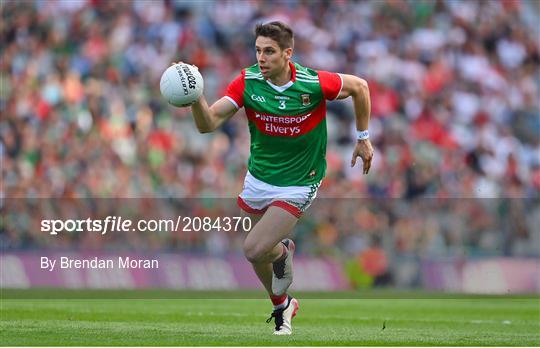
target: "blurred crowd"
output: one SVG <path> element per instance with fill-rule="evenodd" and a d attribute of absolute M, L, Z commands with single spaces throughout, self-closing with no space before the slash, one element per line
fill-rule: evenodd
<path fill-rule="evenodd" d="M 470 245 L 505 254 L 537 255 L 540 237 L 533 227 L 539 223 L 539 192 L 540 192 L 540 6 L 537 1 L 104 1 L 104 0 L 2 1 L 0 74 L 1 73 L 0 109 L 2 117 L 0 129 L 3 212 L 17 198 L 101 199 L 154 197 L 152 198 L 235 197 L 241 189 L 249 153 L 249 134 L 243 109 L 216 133 L 198 134 L 188 108 L 169 107 L 159 93 L 159 76 L 174 60 L 197 64 L 205 80 L 205 95 L 211 103 L 222 96 L 227 85 L 241 69 L 255 62 L 253 27 L 256 23 L 279 19 L 290 24 L 296 35 L 293 59 L 306 66 L 365 77 L 371 87 L 372 112 L 369 132 L 376 152 L 370 175 L 362 176 L 360 167 L 350 168 L 348 165 L 355 138 L 354 116 L 350 100 L 328 103 L 328 172 L 318 195 L 328 203 L 340 198 L 355 209 L 346 214 L 335 211 L 324 219 L 311 215 L 297 230 L 301 250 L 312 253 L 338 246 L 353 253 L 363 250 L 375 239 L 389 250 L 427 252 L 437 249 L 443 253 Z M 2 231 L 4 246 L 39 246 L 40 232 L 26 227 L 27 236 L 9 234 L 5 220 L 24 225 L 16 216 L 4 220 Z M 503 210 L 517 218 L 499 226 L 481 224 L 487 220 L 499 222 L 501 209 L 476 209 L 481 203 L 461 203 L 508 198 L 520 208 Z M 179 240 L 178 247 L 220 250 L 229 245 L 219 237 L 205 237 L 203 234 Z M 171 238 L 158 239 L 155 248 L 166 248 Z M 440 199 L 454 202 L 449 206 L 425 204 Z M 371 238 L 379 232 L 388 238 Z M 370 200 L 386 200 L 382 206 Z"/>

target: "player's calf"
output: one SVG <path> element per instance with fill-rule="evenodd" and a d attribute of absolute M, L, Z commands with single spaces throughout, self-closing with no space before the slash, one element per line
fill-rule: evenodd
<path fill-rule="evenodd" d="M 272 262 L 281 256 L 282 252 L 281 246 L 277 247 L 274 247 L 269 250 L 265 248 L 261 245 L 256 243 L 249 243 L 246 238 L 243 247 L 244 255 L 249 262 L 254 263 L 270 263 Z"/>
<path fill-rule="evenodd" d="M 293 241 L 289 239 L 284 239 L 281 243 L 282 252 L 280 257 L 273 262 L 272 266 L 273 270 L 272 283 L 272 293 L 275 295 L 284 295 L 292 283 L 293 279 L 293 256 L 295 249 L 295 245 Z"/>

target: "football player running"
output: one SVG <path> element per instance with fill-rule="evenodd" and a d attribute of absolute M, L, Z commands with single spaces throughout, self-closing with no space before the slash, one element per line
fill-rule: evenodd
<path fill-rule="evenodd" d="M 291 60 L 294 44 L 293 31 L 281 21 L 257 25 L 255 29 L 255 46 L 257 63 L 244 69 L 228 86 L 225 96 L 209 106 L 203 95 L 191 107 L 195 123 L 201 133 L 211 132 L 217 129 L 241 108 L 245 108 L 251 137 L 250 156 L 243 189 L 237 200 L 239 206 L 256 223 L 245 239 L 243 247 L 244 253 L 269 295 L 274 307 L 273 313 L 268 320 L 274 319 L 276 335 L 288 335 L 292 333 L 292 320 L 299 308 L 298 300 L 286 293 L 293 280 L 293 256 L 296 244 L 289 238 L 298 220 L 314 200 L 326 170 L 326 100 L 334 100 L 352 97 L 356 119 L 357 139 L 351 158 L 351 166 L 355 165 L 358 156 L 363 160 L 363 174 L 369 173 L 373 156 L 373 149 L 369 139 L 370 99 L 367 82 L 357 76 L 310 69 Z"/>

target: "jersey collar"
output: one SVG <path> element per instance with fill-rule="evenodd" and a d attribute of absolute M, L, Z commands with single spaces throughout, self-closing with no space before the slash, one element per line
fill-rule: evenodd
<path fill-rule="evenodd" d="M 272 87 L 272 88 L 280 93 L 281 93 L 293 85 L 293 84 L 296 80 L 296 69 L 293 63 L 289 61 L 289 66 L 291 70 L 291 80 L 285 84 L 281 86 L 278 86 L 274 84 L 267 79 L 264 80 Z"/>
<path fill-rule="evenodd" d="M 289 66 L 291 70 L 291 81 L 294 82 L 296 81 L 296 69 L 294 63 L 293 64 L 290 60 L 289 62 Z"/>

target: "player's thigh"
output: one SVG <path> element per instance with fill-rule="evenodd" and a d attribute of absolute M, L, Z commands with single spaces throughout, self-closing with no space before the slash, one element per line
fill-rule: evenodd
<path fill-rule="evenodd" d="M 257 214 L 249 213 L 243 210 L 240 210 L 240 216 L 243 218 L 249 218 L 251 223 L 250 224 L 251 227 L 250 230 L 242 231 L 241 236 L 242 234 L 242 240 L 244 240 L 245 241 L 248 235 L 254 228 L 260 220 L 262 218 L 263 214 Z"/>
<path fill-rule="evenodd" d="M 247 248 L 255 248 L 259 250 L 269 251 L 278 243 L 283 239 L 288 237 L 293 230 L 298 220 L 299 219 L 287 211 L 281 208 L 274 206 L 270 206 L 248 234 L 244 243 Z"/>
<path fill-rule="evenodd" d="M 240 212 L 241 217 L 243 218 L 248 217 L 251 221 L 251 226 L 255 226 L 260 220 L 262 218 L 263 214 L 255 214 L 249 213 L 241 209 Z"/>

